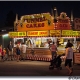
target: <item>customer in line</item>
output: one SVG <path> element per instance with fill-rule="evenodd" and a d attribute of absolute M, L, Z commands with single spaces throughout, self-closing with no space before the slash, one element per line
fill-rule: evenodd
<path fill-rule="evenodd" d="M 9 60 L 13 60 L 13 45 L 11 41 L 10 42 L 7 47 L 8 51 Z"/>
<path fill-rule="evenodd" d="M 53 43 L 50 47 L 51 52 L 52 56 L 52 61 L 54 58 L 54 56 L 57 56 L 57 48 L 54 42 Z"/>
<path fill-rule="evenodd" d="M 72 44 L 68 44 L 66 49 L 65 58 L 65 65 L 66 69 L 69 71 L 69 75 L 68 73 L 69 76 L 72 72 L 72 66 L 73 54 Z"/>
<path fill-rule="evenodd" d="M 19 62 L 20 57 L 20 53 L 21 53 L 19 45 L 17 43 L 16 52 L 17 58 L 17 62 Z"/>

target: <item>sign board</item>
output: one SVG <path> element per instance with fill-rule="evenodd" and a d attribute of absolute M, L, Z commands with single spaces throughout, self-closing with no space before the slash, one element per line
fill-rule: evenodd
<path fill-rule="evenodd" d="M 62 30 L 62 36 L 80 36 L 80 31 L 76 31 L 70 30 Z"/>
<path fill-rule="evenodd" d="M 80 53 L 74 53 L 74 58 L 73 56 L 74 64 L 80 64 Z"/>
<path fill-rule="evenodd" d="M 74 29 L 76 30 L 80 30 L 80 18 L 75 18 L 74 21 Z"/>
<path fill-rule="evenodd" d="M 73 35 L 73 31 L 71 30 L 62 30 L 62 35 L 68 36 L 72 36 Z"/>
<path fill-rule="evenodd" d="M 28 31 L 27 34 L 27 36 L 49 36 L 49 32 L 47 31 Z"/>
<path fill-rule="evenodd" d="M 61 30 L 50 30 L 50 36 L 61 36 Z"/>
<path fill-rule="evenodd" d="M 66 13 L 62 12 L 60 15 L 60 17 L 58 17 L 57 28 L 55 29 L 60 30 L 70 30 L 71 28 L 70 24 L 70 20 L 69 17 L 67 17 Z"/>
<path fill-rule="evenodd" d="M 50 30 L 54 29 L 53 19 L 51 15 L 49 14 L 51 13 L 44 13 L 40 14 L 35 14 L 22 16 L 18 24 L 17 25 L 17 31 L 29 31 L 42 30 Z M 16 24 L 15 22 L 14 26 Z"/>
<path fill-rule="evenodd" d="M 19 36 L 23 37 L 21 36 L 25 37 L 26 36 L 26 32 L 9 32 L 9 37 L 21 37 Z"/>

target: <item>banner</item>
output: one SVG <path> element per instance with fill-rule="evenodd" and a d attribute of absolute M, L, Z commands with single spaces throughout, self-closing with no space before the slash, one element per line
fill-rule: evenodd
<path fill-rule="evenodd" d="M 80 18 L 75 18 L 74 21 L 74 29 L 78 31 L 80 31 Z"/>
<path fill-rule="evenodd" d="M 71 29 L 70 25 L 70 21 L 69 17 L 65 17 L 67 16 L 66 13 L 62 12 L 60 15 L 60 17 L 58 17 L 58 21 L 56 27 L 57 25 L 56 30 L 70 30 Z"/>
<path fill-rule="evenodd" d="M 73 31 L 71 30 L 62 30 L 62 35 L 68 36 L 72 36 L 73 35 Z"/>
<path fill-rule="evenodd" d="M 32 36 L 30 37 L 36 36 L 34 37 L 40 36 L 44 36 L 42 37 L 47 36 L 49 36 L 49 32 L 47 31 L 28 31 L 27 34 L 27 36 Z"/>
<path fill-rule="evenodd" d="M 74 59 L 73 57 L 74 64 L 80 64 L 80 53 L 74 53 Z"/>
<path fill-rule="evenodd" d="M 50 30 L 50 36 L 61 36 L 61 30 Z"/>
<path fill-rule="evenodd" d="M 62 36 L 80 36 L 80 31 L 76 31 L 70 30 L 62 30 Z"/>
<path fill-rule="evenodd" d="M 19 36 L 24 37 L 26 36 L 26 32 L 9 32 L 9 37 L 21 37 Z"/>
<path fill-rule="evenodd" d="M 17 26 L 17 31 L 29 31 L 42 30 L 50 30 L 54 29 L 53 19 L 49 13 L 41 13 L 43 14 L 38 14 L 28 15 L 22 16 L 19 22 L 16 26 Z M 16 24 L 15 22 L 14 26 Z"/>

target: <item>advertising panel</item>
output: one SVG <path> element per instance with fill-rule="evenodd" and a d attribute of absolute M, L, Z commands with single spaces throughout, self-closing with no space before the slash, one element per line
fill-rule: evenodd
<path fill-rule="evenodd" d="M 80 53 L 74 53 L 74 59 L 73 57 L 74 61 L 74 64 L 80 64 Z"/>
<path fill-rule="evenodd" d="M 66 13 L 62 12 L 60 16 L 61 17 L 58 17 L 57 27 L 56 30 L 70 30 L 71 29 L 70 25 L 70 21 L 69 17 L 67 17 Z"/>
<path fill-rule="evenodd" d="M 40 14 L 26 15 L 21 17 L 20 21 L 17 26 L 17 31 L 29 31 L 42 30 L 50 30 L 54 29 L 53 19 L 49 13 L 44 13 Z"/>
<path fill-rule="evenodd" d="M 76 31 L 70 30 L 62 30 L 62 36 L 76 36 L 74 37 L 79 36 L 80 36 L 80 31 Z"/>
<path fill-rule="evenodd" d="M 49 32 L 47 31 L 28 31 L 27 34 L 27 36 L 49 36 Z"/>
<path fill-rule="evenodd" d="M 50 36 L 61 36 L 61 30 L 50 30 Z"/>
<path fill-rule="evenodd" d="M 75 18 L 74 21 L 74 30 L 79 30 L 80 32 L 80 18 Z"/>
<path fill-rule="evenodd" d="M 21 37 L 19 36 L 23 37 L 27 36 L 26 33 L 27 32 L 9 32 L 9 37 Z"/>

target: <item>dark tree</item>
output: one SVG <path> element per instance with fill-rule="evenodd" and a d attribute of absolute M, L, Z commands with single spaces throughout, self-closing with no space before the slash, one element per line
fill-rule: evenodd
<path fill-rule="evenodd" d="M 13 13 L 13 11 L 10 11 L 7 15 L 5 23 L 5 27 L 13 27 L 14 26 L 14 22 L 16 18 L 16 14 Z"/>

